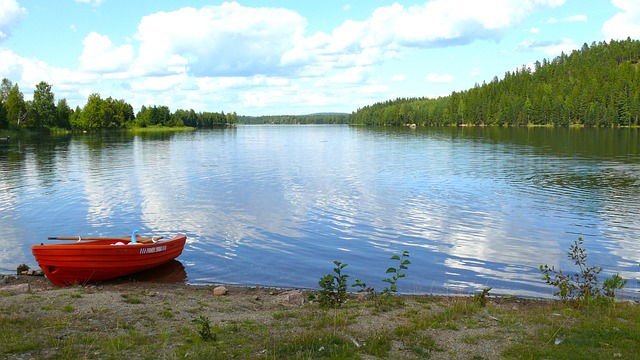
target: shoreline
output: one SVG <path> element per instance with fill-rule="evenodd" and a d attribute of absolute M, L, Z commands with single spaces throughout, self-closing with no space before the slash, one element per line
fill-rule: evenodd
<path fill-rule="evenodd" d="M 472 296 L 420 295 L 396 295 L 388 302 L 352 295 L 339 309 L 324 309 L 306 299 L 316 290 L 271 288 L 224 285 L 226 292 L 216 293 L 218 286 L 152 282 L 122 279 L 82 286 L 56 287 L 43 276 L 8 275 L 0 284 L 0 344 L 0 358 L 14 359 L 33 358 L 181 358 L 212 359 L 219 358 L 274 359 L 331 357 L 372 359 L 429 357 L 433 359 L 562 358 L 573 355 L 583 358 L 611 357 L 630 358 L 637 354 L 640 337 L 640 305 L 627 302 L 595 307 L 581 306 L 546 299 L 504 298 L 488 296 L 484 305 Z M 595 340 L 575 349 L 586 338 Z"/>

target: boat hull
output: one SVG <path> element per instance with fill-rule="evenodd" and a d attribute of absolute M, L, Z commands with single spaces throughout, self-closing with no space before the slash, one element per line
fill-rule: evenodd
<path fill-rule="evenodd" d="M 171 239 L 147 244 L 140 243 L 134 244 L 117 239 L 110 239 L 60 244 L 32 245 L 32 252 L 38 264 L 46 276 L 54 285 L 63 286 L 96 282 L 115 278 L 150 269 L 168 262 L 180 256 L 186 242 L 186 235 L 178 235 Z"/>

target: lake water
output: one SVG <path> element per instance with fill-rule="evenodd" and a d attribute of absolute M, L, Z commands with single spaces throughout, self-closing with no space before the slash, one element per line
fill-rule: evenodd
<path fill-rule="evenodd" d="M 357 277 L 378 290 L 385 288 L 386 268 L 398 265 L 389 258 L 408 250 L 412 264 L 398 284 L 400 292 L 419 293 L 469 294 L 490 286 L 493 294 L 550 297 L 554 289 L 540 281 L 540 264 L 559 265 L 567 272 L 574 269 L 566 254 L 571 244 L 581 236 L 589 253 L 588 263 L 604 267 L 603 276 L 616 272 L 629 279 L 624 297 L 639 298 L 640 267 L 640 131 L 633 129 L 461 128 L 392 129 L 340 126 L 240 126 L 231 129 L 143 135 L 116 134 L 0 140 L 0 273 L 13 273 L 20 262 L 38 268 L 29 248 L 51 236 L 124 236 L 137 229 L 144 235 L 186 233 L 189 239 L 183 255 L 171 267 L 180 273 L 177 278 L 196 284 L 231 284 L 315 288 L 320 277 L 332 271 L 334 259 L 344 261 L 351 284 Z M 157 269 L 158 275 L 174 270 Z"/>

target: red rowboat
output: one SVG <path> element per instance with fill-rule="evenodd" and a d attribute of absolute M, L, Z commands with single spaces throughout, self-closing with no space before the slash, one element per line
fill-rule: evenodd
<path fill-rule="evenodd" d="M 152 268 L 168 262 L 181 255 L 186 241 L 186 235 L 178 235 L 171 239 L 156 241 L 151 239 L 136 237 L 135 231 L 131 239 L 126 238 L 95 238 L 87 239 L 75 238 L 80 240 L 72 243 L 58 244 L 42 244 L 32 246 L 32 252 L 38 264 L 48 279 L 57 286 L 66 286 L 76 284 L 83 284 L 110 279 L 134 273 Z M 57 240 L 69 240 L 73 238 L 49 238 Z"/>

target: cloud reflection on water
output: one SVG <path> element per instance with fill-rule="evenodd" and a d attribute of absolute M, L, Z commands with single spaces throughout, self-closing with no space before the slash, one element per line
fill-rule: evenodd
<path fill-rule="evenodd" d="M 16 162 L 2 162 L 11 166 L 10 176 L 0 179 L 0 223 L 12 237 L 23 237 L 33 219 L 47 219 L 35 227 L 37 237 L 57 231 L 74 233 L 127 234 L 133 229 L 168 235 L 184 231 L 190 238 L 183 259 L 191 282 L 253 282 L 287 286 L 315 286 L 319 277 L 331 269 L 331 260 L 346 260 L 353 275 L 380 287 L 390 256 L 407 249 L 411 254 L 410 276 L 401 285 L 402 291 L 473 291 L 488 285 L 500 291 L 531 295 L 547 294 L 536 270 L 540 264 L 565 264 L 568 245 L 580 235 L 597 241 L 589 247 L 595 259 L 629 277 L 636 276 L 640 250 L 637 243 L 640 176 L 639 166 L 582 157 L 539 155 L 536 147 L 510 143 L 405 132 L 398 134 L 340 127 L 289 127 L 247 126 L 232 130 L 190 133 L 158 138 L 133 137 L 97 145 L 82 138 L 72 139 L 64 152 L 54 152 L 46 162 L 31 153 Z M 23 245 L 20 252 L 6 239 L 0 241 L 0 260 L 30 256 Z"/>

